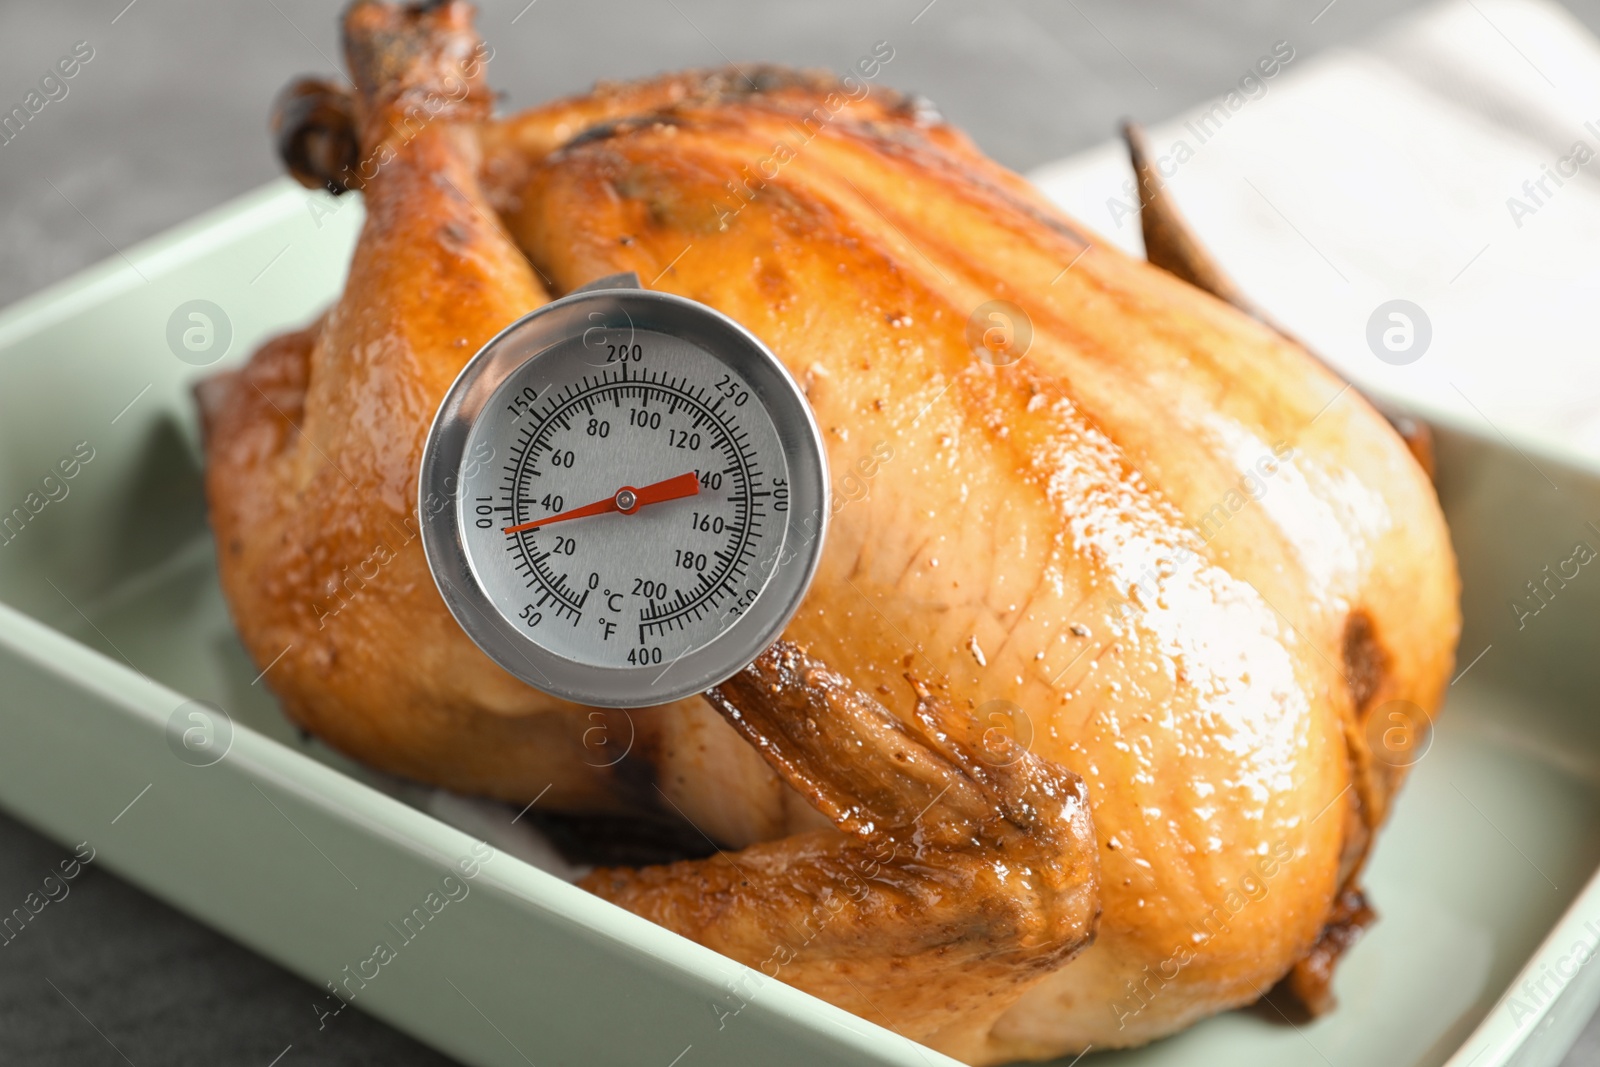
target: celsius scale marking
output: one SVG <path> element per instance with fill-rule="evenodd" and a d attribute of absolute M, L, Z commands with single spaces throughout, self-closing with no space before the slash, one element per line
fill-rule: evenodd
<path fill-rule="evenodd" d="M 464 630 L 502 667 L 543 691 L 582 703 L 621 707 L 657 704 L 701 691 L 742 669 L 776 637 L 800 603 L 820 556 L 827 512 L 827 469 L 819 432 L 799 388 L 774 355 L 733 320 L 695 301 L 640 289 L 635 275 L 602 279 L 515 322 L 474 356 L 447 393 L 425 444 L 419 489 L 424 549 L 443 598 Z"/>

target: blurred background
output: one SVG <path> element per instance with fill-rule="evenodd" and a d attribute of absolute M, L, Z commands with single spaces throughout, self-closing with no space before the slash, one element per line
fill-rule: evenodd
<path fill-rule="evenodd" d="M 1292 42 L 1296 68 L 1382 38 L 1392 24 L 1425 6 L 1410 0 L 931 0 L 812 0 L 800 4 L 745 0 L 515 0 L 484 4 L 479 26 L 495 52 L 490 76 L 510 110 L 583 90 L 598 79 L 633 77 L 668 69 L 758 60 L 845 70 L 881 40 L 895 49 L 882 82 L 924 94 L 995 159 L 1019 171 L 1033 170 L 1105 143 L 1124 117 L 1158 125 L 1226 92 L 1278 41 Z M 0 3 L 0 113 L 19 105 L 59 58 L 75 53 L 83 62 L 64 90 L 0 148 L 0 306 L 6 305 L 281 175 L 266 129 L 269 102 L 291 77 L 340 67 L 335 4 L 303 0 L 208 3 L 190 0 L 106 0 L 94 3 Z M 314 992 L 296 979 L 95 868 L 76 884 L 79 903 L 0 956 L 0 1062 L 33 1064 L 196 1063 L 302 1064 L 443 1064 L 446 1060 L 362 1015 L 285 1051 L 283 1033 L 303 1034 Z M 37 870 L 60 859 L 61 849 L 0 815 L 0 899 L 21 898 Z M 1506 43 L 1505 65 L 1554 83 L 1482 10 L 1467 2 Z M 1600 31 L 1600 0 L 1568 0 L 1565 10 L 1591 33 Z M 1600 1063 L 1600 1028 L 1592 1023 L 1566 1063 Z M 1098 230 L 1113 225 L 1104 212 L 1086 220 Z M 1062 178 L 1064 189 L 1088 172 L 1079 169 Z"/>
<path fill-rule="evenodd" d="M 1150 0 L 1138 3 L 1109 0 L 811 0 L 805 4 L 723 0 L 517 0 L 482 4 L 479 26 L 496 51 L 492 80 L 512 109 L 584 90 L 596 80 L 752 59 L 845 70 L 878 39 L 891 42 L 896 55 L 883 76 L 888 85 L 925 94 L 999 162 L 1024 172 L 1107 139 L 1124 116 L 1153 124 L 1222 93 L 1277 40 L 1291 41 L 1300 62 L 1332 48 L 1362 41 L 1388 21 L 1423 5 L 1411 0 Z M 296 73 L 329 72 L 341 65 L 336 30 L 338 3 L 292 0 L 204 3 L 197 0 L 106 0 L 102 3 L 0 4 L 0 101 L 8 111 L 76 41 L 89 41 L 95 58 L 14 142 L 0 148 L 0 304 L 5 304 L 280 175 L 266 133 L 268 107 L 276 92 Z M 1572 0 L 1571 11 L 1590 28 L 1600 27 L 1600 0 Z"/>

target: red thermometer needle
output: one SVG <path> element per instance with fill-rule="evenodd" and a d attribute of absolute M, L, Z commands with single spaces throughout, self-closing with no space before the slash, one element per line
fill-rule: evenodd
<path fill-rule="evenodd" d="M 512 535 L 561 521 L 592 516 L 612 512 L 632 514 L 644 506 L 697 495 L 699 487 L 698 475 L 692 471 L 675 477 L 656 482 L 641 488 L 625 486 L 611 497 L 568 511 L 503 529 L 505 534 Z"/>

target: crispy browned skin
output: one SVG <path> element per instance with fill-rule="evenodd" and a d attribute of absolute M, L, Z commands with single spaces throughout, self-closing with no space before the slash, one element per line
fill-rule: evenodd
<path fill-rule="evenodd" d="M 262 666 L 290 647 L 267 677 L 294 716 L 346 751 L 392 771 L 474 792 L 577 810 L 676 809 L 723 843 L 777 858 L 760 893 L 734 893 L 725 859 L 608 876 L 595 884 L 629 907 L 759 967 L 755 944 L 836 872 L 852 836 L 824 827 L 842 811 L 814 781 L 846 794 L 878 784 L 877 760 L 824 746 L 777 772 L 769 761 L 808 691 L 779 682 L 772 706 L 734 730 L 702 699 L 598 720 L 606 737 L 633 736 L 634 753 L 609 769 L 584 742 L 591 714 L 523 688 L 469 645 L 438 599 L 415 541 L 402 544 L 424 430 L 452 374 L 486 338 L 552 293 L 622 270 L 725 311 L 759 334 L 798 377 L 823 428 L 839 493 L 819 577 L 786 635 L 829 672 L 841 729 L 894 720 L 914 736 L 929 713 L 905 673 L 925 680 L 945 722 L 1010 706 L 1037 758 L 1083 776 L 1102 868 L 1096 941 L 1070 962 L 1028 950 L 1028 930 L 1072 927 L 1089 869 L 1059 826 L 1065 895 L 997 897 L 975 877 L 931 906 L 876 911 L 804 952 L 779 975 L 882 1022 L 839 984 L 841 958 L 877 975 L 885 958 L 963 918 L 995 938 L 984 984 L 932 1004 L 913 981 L 945 982 L 936 953 L 914 952 L 904 992 L 879 1005 L 890 1021 L 977 1064 L 1141 1043 L 1260 996 L 1314 948 L 1403 776 L 1369 751 L 1367 717 L 1397 698 L 1433 713 L 1448 677 L 1458 625 L 1456 578 L 1447 535 L 1429 482 L 1382 418 L 1287 339 L 1185 283 L 1102 245 L 928 114 L 875 87 L 858 103 L 806 75 L 753 91 L 733 74 L 692 73 L 615 87 L 481 127 L 476 95 L 401 143 L 364 189 L 370 215 L 345 293 L 315 336 L 277 342 L 206 394 L 211 501 L 225 587 L 246 643 Z M 363 152 L 382 144 L 399 82 L 424 92 L 427 64 L 375 62 L 361 44 L 369 22 L 409 18 L 412 32 L 378 35 L 403 56 L 421 40 L 463 58 L 473 44 L 458 6 L 414 17 L 363 4 L 349 16 Z M 966 334 L 973 310 L 997 297 L 1025 308 L 1034 336 L 1025 358 L 1003 367 L 975 358 Z M 953 872 L 993 869 L 994 853 L 978 846 L 940 857 Z M 724 712 L 756 714 L 762 701 L 727 687 Z M 926 788 L 911 778 L 887 792 L 903 813 Z M 927 747 L 929 765 L 954 776 L 959 749 Z M 714 883 L 730 907 L 709 915 L 697 897 Z M 1003 809 L 1002 794 L 974 785 L 970 803 Z M 377 569 L 363 563 L 382 540 L 394 557 Z M 1010 825 L 1033 850 L 1050 835 Z"/>
<path fill-rule="evenodd" d="M 1356 883 L 1389 799 L 1399 782 L 1392 773 L 1403 759 L 1372 760 L 1358 750 L 1351 751 L 1355 790 L 1364 798 L 1362 823 L 1346 840 L 1341 890 L 1314 947 L 1298 961 L 1277 987 L 1301 1013 L 1313 1016 L 1332 1010 L 1336 1002 L 1331 985 L 1336 962 L 1377 918 Z M 1129 122 L 1122 127 L 1140 192 L 1142 232 L 1148 261 L 1273 328 L 1291 342 L 1296 340 L 1251 302 L 1198 240 L 1179 210 L 1149 154 L 1141 127 Z M 1370 684 L 1386 670 L 1384 650 L 1375 642 L 1368 615 L 1353 613 L 1345 630 L 1343 659 L 1359 720 L 1370 718 Z M 1432 428 L 1407 413 L 1381 410 L 1430 480 L 1435 475 Z M 1415 716 L 1406 710 L 1399 721 L 1408 722 Z"/>
<path fill-rule="evenodd" d="M 787 642 L 779 641 L 746 670 L 712 692 L 712 702 L 781 776 L 847 834 L 818 830 L 702 860 L 637 870 L 600 870 L 583 882 L 588 889 L 765 972 L 965 1059 L 984 1056 L 987 1031 L 1025 990 L 1070 959 L 1091 939 L 1098 908 L 1096 844 L 1082 780 L 1064 768 L 989 738 L 970 713 L 953 709 L 909 676 L 902 686 L 916 700 L 912 715 L 904 721 Z M 741 1007 L 741 997 L 730 995 L 727 1013 Z"/>
<path fill-rule="evenodd" d="M 602 772 L 585 773 L 584 727 L 569 707 L 531 692 L 487 661 L 441 606 L 417 538 L 416 471 L 421 445 L 437 402 L 465 361 L 502 326 L 548 297 L 481 197 L 477 127 L 488 111 L 480 68 L 469 93 L 451 103 L 407 141 L 396 125 L 447 76 L 461 78 L 479 42 L 459 4 L 414 17 L 377 4 L 353 7 L 345 27 L 354 76 L 368 91 L 359 99 L 362 158 L 380 165 L 364 192 L 368 216 L 343 298 L 313 329 L 270 343 L 241 371 L 208 382 L 200 394 L 207 432 L 208 491 L 223 583 L 246 643 L 264 666 L 286 649 L 267 678 L 295 719 L 332 743 L 397 774 L 519 797 L 548 764 L 562 769 L 558 792 L 574 805 L 610 805 L 615 792 Z"/>

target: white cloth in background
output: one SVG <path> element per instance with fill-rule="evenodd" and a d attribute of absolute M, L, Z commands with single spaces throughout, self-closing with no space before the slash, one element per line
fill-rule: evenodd
<path fill-rule="evenodd" d="M 1561 8 L 1536 0 L 1452 0 L 1405 18 L 1365 45 L 1292 61 L 1233 111 L 1187 113 L 1147 131 L 1154 152 L 1172 154 L 1170 188 L 1201 239 L 1254 300 L 1364 388 L 1486 432 L 1600 458 L 1600 44 Z M 1137 218 L 1115 207 L 1131 174 L 1120 142 L 1041 168 L 1031 176 L 1065 210 L 1128 251 L 1143 254 Z M 1431 319 L 1432 343 L 1414 363 L 1393 366 L 1376 358 L 1367 341 L 1368 320 L 1379 305 L 1396 298 L 1412 301 Z M 1179 140 L 1194 152 L 1176 164 Z"/>

